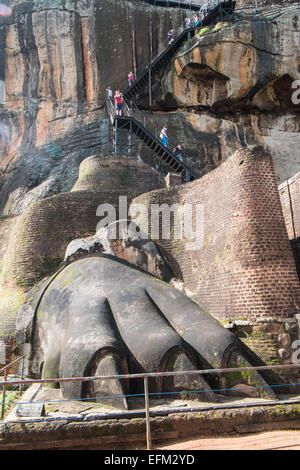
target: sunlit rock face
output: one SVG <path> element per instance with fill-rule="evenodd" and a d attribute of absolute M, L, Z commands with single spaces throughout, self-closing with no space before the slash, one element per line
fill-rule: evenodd
<path fill-rule="evenodd" d="M 26 195 L 30 191 L 30 202 L 72 189 L 77 178 L 78 168 L 82 160 L 96 153 L 106 151 L 108 136 L 105 105 L 106 89 L 110 84 L 113 90 L 126 87 L 129 70 L 135 71 L 155 50 L 165 48 L 168 29 L 173 25 L 178 28 L 185 13 L 176 9 L 154 8 L 143 2 L 134 3 L 126 0 L 55 0 L 37 0 L 33 2 L 11 1 L 12 15 L 0 18 L 0 212 L 4 215 L 17 215 L 27 206 Z"/>
<path fill-rule="evenodd" d="M 174 97 L 182 107 L 195 105 L 220 108 L 257 107 L 260 111 L 279 110 L 299 111 L 299 107 L 295 107 L 292 101 L 292 83 L 299 75 L 300 57 L 298 47 L 300 24 L 298 18 L 300 8 L 296 6 L 288 8 L 282 8 L 276 13 L 266 13 L 262 16 L 254 16 L 250 20 L 240 14 L 235 24 L 220 23 L 203 32 L 199 29 L 194 39 L 186 43 L 184 48 L 177 56 L 174 61 L 174 67 L 170 73 L 173 74 L 172 79 L 167 76 L 164 82 L 169 85 L 173 84 Z"/>
<path fill-rule="evenodd" d="M 245 144 L 258 143 L 268 145 L 272 152 L 276 171 L 279 183 L 297 172 L 300 164 L 299 139 L 300 120 L 299 115 L 300 109 L 296 82 L 300 77 L 299 39 L 300 35 L 300 9 L 298 5 L 285 3 L 285 5 L 262 9 L 260 14 L 249 16 L 249 9 L 237 8 L 235 23 L 225 21 L 209 28 L 199 29 L 195 37 L 185 43 L 155 89 L 155 104 L 159 110 L 167 107 L 176 111 L 177 121 L 181 118 L 184 127 L 190 130 L 190 141 L 197 139 L 195 131 L 199 132 L 199 140 L 198 144 L 202 154 L 202 166 L 208 170 L 228 158 L 228 151 Z M 188 143 L 186 136 L 180 135 L 178 141 L 182 140 Z M 170 117 L 168 124 L 172 125 L 174 118 Z"/>
<path fill-rule="evenodd" d="M 10 351 L 14 345 L 15 320 L 18 309 L 26 300 L 27 290 L 57 268 L 71 239 L 94 235 L 97 220 L 96 211 L 99 204 L 116 200 L 120 194 L 137 195 L 164 186 L 161 176 L 166 174 L 161 162 L 138 141 L 134 141 L 135 161 L 113 162 L 107 154 L 108 130 L 104 101 L 107 87 L 126 89 L 128 71 L 136 71 L 151 54 L 166 47 L 167 31 L 172 27 L 179 32 L 187 11 L 152 7 L 141 1 L 121 0 L 36 0 L 32 2 L 11 0 L 12 15 L 0 18 L 0 288 L 0 331 Z M 271 149 L 277 177 L 280 182 L 294 175 L 299 169 L 299 106 L 290 103 L 292 82 L 299 79 L 299 8 L 297 3 L 289 2 L 258 2 L 261 13 L 253 13 L 256 1 L 238 2 L 234 24 L 228 21 L 184 44 L 172 62 L 154 82 L 152 92 L 153 101 L 150 113 L 148 90 L 136 100 L 146 106 L 139 118 L 155 136 L 167 122 L 170 148 L 182 142 L 184 160 L 199 176 L 209 172 L 227 160 L 237 149 L 256 144 L 268 144 Z M 136 251 L 117 245 L 125 261 L 134 262 Z M 100 170 L 94 166 L 99 156 L 102 162 Z"/>
<path fill-rule="evenodd" d="M 137 71 L 154 52 L 163 50 L 167 44 L 167 32 L 172 26 L 178 33 L 189 10 L 155 7 L 143 2 L 127 0 L 76 0 L 61 1 L 37 0 L 33 2 L 10 2 L 12 15 L 0 17 L 0 208 L 2 216 L 19 214 L 30 203 L 73 188 L 81 161 L 94 153 L 106 151 L 108 132 L 104 101 L 107 87 L 126 89 L 127 75 L 130 70 Z M 299 8 L 294 2 L 276 2 L 276 9 L 267 1 L 258 3 L 262 13 L 254 15 L 255 1 L 237 2 L 234 26 L 228 19 L 219 31 L 199 36 L 181 47 L 174 61 L 155 82 L 152 94 L 156 113 L 144 112 L 141 118 L 156 136 L 164 124 L 168 124 L 170 149 L 182 142 L 185 161 L 199 174 L 207 173 L 225 160 L 238 148 L 259 143 L 269 145 L 272 149 L 279 183 L 293 175 L 299 161 L 299 117 L 298 108 L 290 103 L 291 82 L 298 78 Z M 162 171 L 159 161 L 137 140 L 135 150 L 144 161 Z M 148 96 L 141 101 L 148 106 Z"/>

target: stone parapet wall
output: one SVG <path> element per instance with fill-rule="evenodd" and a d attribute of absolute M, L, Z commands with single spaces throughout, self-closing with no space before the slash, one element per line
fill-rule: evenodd
<path fill-rule="evenodd" d="M 71 192 L 63 193 L 44 199 L 33 204 L 16 219 L 9 240 L 3 261 L 1 283 L 9 287 L 21 286 L 28 289 L 45 276 L 51 274 L 63 259 L 67 245 L 72 240 L 85 237 L 94 234 L 99 220 L 96 214 L 99 204 L 112 204 L 118 217 L 119 196 L 126 196 L 129 201 L 145 191 L 164 186 L 164 180 L 157 175 L 151 168 L 139 161 L 122 158 L 108 159 L 95 156 L 82 162 L 78 181 Z"/>
<path fill-rule="evenodd" d="M 15 424 L 5 423 L 0 430 L 0 450 L 56 450 L 95 450 L 103 449 L 107 450 L 124 449 L 146 449 L 146 418 L 138 416 L 132 419 L 125 418 L 120 415 L 118 419 L 105 419 L 85 421 L 67 420 L 24 423 Z M 170 412 L 166 415 L 158 413 L 150 419 L 152 441 L 156 446 L 169 440 L 183 440 L 188 438 L 210 436 L 226 436 L 234 434 L 246 434 L 254 432 L 277 430 L 299 430 L 299 404 L 283 404 L 279 406 L 261 406 L 236 409 L 220 409 L 202 410 L 191 412 Z"/>

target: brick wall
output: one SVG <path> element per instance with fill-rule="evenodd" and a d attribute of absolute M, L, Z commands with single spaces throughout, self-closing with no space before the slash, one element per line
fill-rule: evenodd
<path fill-rule="evenodd" d="M 286 181 L 279 186 L 279 190 L 280 198 L 283 210 L 283 213 L 287 229 L 289 239 L 290 239 L 299 277 L 300 279 L 300 171 L 294 177 Z"/>
<path fill-rule="evenodd" d="M 300 309 L 300 286 L 282 212 L 271 156 L 261 148 L 247 148 L 237 152 L 218 168 L 202 178 L 191 183 L 151 192 L 138 197 L 132 202 L 145 204 L 148 209 L 148 223 L 150 203 L 185 204 L 190 202 L 194 211 L 197 204 L 204 204 L 204 245 L 193 251 L 186 250 L 188 240 L 158 240 L 177 275 L 194 294 L 197 301 L 207 308 L 210 313 L 220 320 L 231 319 L 246 319 L 256 322 L 292 318 Z M 144 219 L 141 215 L 139 223 Z"/>

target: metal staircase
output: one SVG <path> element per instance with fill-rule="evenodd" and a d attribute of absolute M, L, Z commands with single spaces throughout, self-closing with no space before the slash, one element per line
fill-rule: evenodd
<path fill-rule="evenodd" d="M 123 97 L 127 100 L 131 99 L 148 84 L 151 88 L 151 79 L 163 68 L 168 64 L 176 52 L 186 40 L 192 38 L 195 34 L 195 27 L 191 27 L 183 30 L 166 49 L 155 58 L 151 57 L 148 61 L 148 65 L 151 60 L 151 63 L 138 72 L 135 80 L 123 93 Z M 219 16 L 221 20 L 228 16 L 234 18 L 235 1 L 225 1 L 220 3 L 212 10 L 208 12 L 206 16 L 202 19 L 199 25 L 201 28 L 209 25 Z"/>
<path fill-rule="evenodd" d="M 130 140 L 132 141 L 132 135 L 136 136 L 140 139 L 174 172 L 181 174 L 183 181 L 188 182 L 198 178 L 196 174 L 176 156 L 157 138 L 142 125 L 140 121 L 133 116 L 132 111 L 127 104 L 143 88 L 148 84 L 151 97 L 151 80 L 158 72 L 168 64 L 176 52 L 186 40 L 192 38 L 195 34 L 195 27 L 184 29 L 162 53 L 154 55 L 147 61 L 148 65 L 144 67 L 138 72 L 135 80 L 123 93 L 123 111 L 122 116 L 115 115 L 115 108 L 113 99 L 107 98 L 106 103 L 110 121 L 113 127 L 114 133 L 114 152 L 117 153 L 118 146 L 119 130 L 129 131 Z M 235 1 L 222 1 L 213 9 L 209 11 L 199 24 L 200 27 L 207 26 L 219 16 L 222 20 L 227 16 L 234 17 Z M 171 3 L 178 7 L 180 2 L 164 0 L 142 0 L 154 5 L 161 6 L 170 6 Z"/>
<path fill-rule="evenodd" d="M 178 8 L 191 10 L 195 11 L 199 11 L 199 2 L 190 2 L 186 0 L 139 0 L 143 3 L 147 3 L 151 5 L 156 6 L 170 8 Z"/>
<path fill-rule="evenodd" d="M 171 171 L 178 173 L 182 175 L 183 181 L 188 182 L 198 178 L 198 176 L 185 164 L 166 147 L 164 146 L 162 142 L 151 133 L 134 117 L 126 102 L 123 102 L 123 115 L 119 116 L 115 115 L 114 105 L 113 101 L 108 98 L 106 102 L 110 120 L 114 130 L 114 145 L 116 150 L 118 146 L 118 132 L 121 130 L 125 130 L 129 131 L 130 135 L 135 135 L 145 143 L 163 162 L 167 164 Z"/>

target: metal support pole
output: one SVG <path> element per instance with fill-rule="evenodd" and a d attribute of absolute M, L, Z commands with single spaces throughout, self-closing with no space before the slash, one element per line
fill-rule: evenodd
<path fill-rule="evenodd" d="M 1 414 L 1 421 L 3 420 L 4 414 L 5 401 L 6 389 L 6 385 L 3 385 L 2 399 Z M 8 369 L 5 369 L 4 372 L 4 382 L 6 382 L 7 381 Z"/>
<path fill-rule="evenodd" d="M 130 119 L 130 125 L 129 140 L 129 154 L 132 155 L 132 122 Z"/>
<path fill-rule="evenodd" d="M 144 383 L 145 403 L 146 423 L 146 430 L 147 446 L 147 450 L 150 450 L 151 448 L 151 436 L 150 421 L 150 417 L 149 398 L 148 381 L 148 377 L 145 377 L 144 379 Z"/>
<path fill-rule="evenodd" d="M 150 109 L 152 105 L 152 90 L 151 75 L 151 68 L 149 68 L 149 105 Z"/>
<path fill-rule="evenodd" d="M 22 358 L 21 367 L 21 380 L 24 380 L 24 358 Z M 20 384 L 19 389 L 19 394 L 21 397 L 22 391 L 22 384 Z"/>
<path fill-rule="evenodd" d="M 118 139 L 118 121 L 116 118 L 115 122 L 114 135 L 114 153 L 117 153 Z"/>
<path fill-rule="evenodd" d="M 110 118 L 108 115 L 107 130 L 107 152 L 109 155 L 110 151 Z"/>
<path fill-rule="evenodd" d="M 190 182 L 190 175 L 191 177 L 190 172 L 189 170 L 186 170 L 186 182 Z"/>

